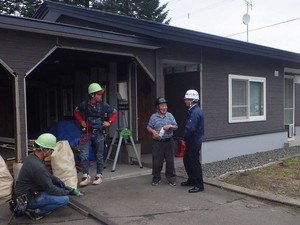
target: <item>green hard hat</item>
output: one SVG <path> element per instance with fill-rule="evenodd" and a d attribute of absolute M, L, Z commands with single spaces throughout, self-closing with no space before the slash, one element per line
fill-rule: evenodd
<path fill-rule="evenodd" d="M 45 133 L 41 135 L 40 135 L 36 141 L 34 142 L 38 145 L 45 148 L 53 149 L 53 150 L 55 149 L 57 140 L 55 136 L 49 133 Z"/>
<path fill-rule="evenodd" d="M 91 94 L 99 91 L 103 91 L 104 93 L 104 91 L 101 86 L 97 83 L 91 83 L 88 88 L 88 94 Z"/>

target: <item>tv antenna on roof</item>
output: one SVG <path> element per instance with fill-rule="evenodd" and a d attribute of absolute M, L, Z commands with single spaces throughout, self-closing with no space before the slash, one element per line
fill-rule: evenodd
<path fill-rule="evenodd" d="M 247 6 L 247 13 L 243 15 L 242 19 L 243 23 L 247 26 L 247 43 L 249 38 L 248 32 L 249 34 L 249 25 L 250 19 L 249 10 L 249 6 L 250 6 L 252 10 L 252 0 L 245 0 L 245 2 Z"/>

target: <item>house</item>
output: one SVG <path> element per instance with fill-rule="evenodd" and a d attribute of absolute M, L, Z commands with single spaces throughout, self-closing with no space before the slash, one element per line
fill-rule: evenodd
<path fill-rule="evenodd" d="M 280 148 L 296 140 L 295 136 L 300 136 L 300 54 L 285 51 L 161 24 L 100 11 L 53 2 L 44 1 L 32 19 L 5 15 L 0 15 L 0 94 L 3 104 L 0 110 L 2 117 L 0 125 L 0 142 L 14 144 L 18 161 L 22 161 L 27 153 L 28 140 L 31 135 L 40 131 L 61 120 L 72 120 L 74 107 L 87 97 L 87 88 L 90 82 L 98 82 L 106 89 L 105 100 L 119 109 L 118 121 L 109 130 L 110 137 L 121 127 L 128 126 L 132 131 L 135 140 L 141 143 L 142 154 L 151 153 L 150 143 L 151 138 L 146 128 L 149 117 L 155 110 L 154 101 L 157 96 L 164 96 L 168 101 L 169 111 L 173 113 L 179 125 L 179 129 L 175 134 L 176 139 L 181 139 L 185 121 L 186 109 L 183 103 L 183 96 L 187 89 L 197 89 L 201 97 L 200 104 L 205 114 L 205 140 L 203 144 L 202 161 L 205 163 L 229 158 L 235 156 Z"/>

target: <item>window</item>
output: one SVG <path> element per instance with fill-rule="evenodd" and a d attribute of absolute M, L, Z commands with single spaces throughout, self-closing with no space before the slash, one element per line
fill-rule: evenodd
<path fill-rule="evenodd" d="M 294 124 L 294 81 L 292 76 L 285 76 L 285 93 L 284 112 L 284 121 L 285 125 Z"/>
<path fill-rule="evenodd" d="M 240 122 L 259 121 L 266 120 L 266 78 L 235 75 L 229 74 L 229 122 L 232 123 Z"/>

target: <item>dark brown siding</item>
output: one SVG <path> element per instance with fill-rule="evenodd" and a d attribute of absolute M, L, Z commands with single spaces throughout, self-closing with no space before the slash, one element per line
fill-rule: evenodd
<path fill-rule="evenodd" d="M 283 70 L 278 67 L 279 62 L 273 61 L 269 61 L 263 58 L 256 58 L 241 54 L 240 55 L 236 55 L 229 52 L 226 53 L 210 51 L 204 53 L 203 58 L 203 108 L 205 116 L 205 135 L 206 139 L 224 138 L 229 137 L 240 136 L 281 131 L 284 129 L 283 122 L 284 115 L 283 106 Z M 244 75 L 249 76 L 266 77 L 266 103 L 267 110 L 266 114 L 267 118 L 266 121 L 252 122 L 234 123 L 230 124 L 228 118 L 228 74 Z M 281 76 L 278 77 L 274 77 L 274 70 L 279 70 Z"/>
<path fill-rule="evenodd" d="M 29 33 L 20 31 L 18 32 L 10 30 L 4 30 L 0 29 L 1 36 L 0 41 L 1 50 L 0 53 L 0 57 L 12 70 L 18 74 L 23 75 L 27 72 L 43 58 L 56 44 L 55 37 Z"/>

